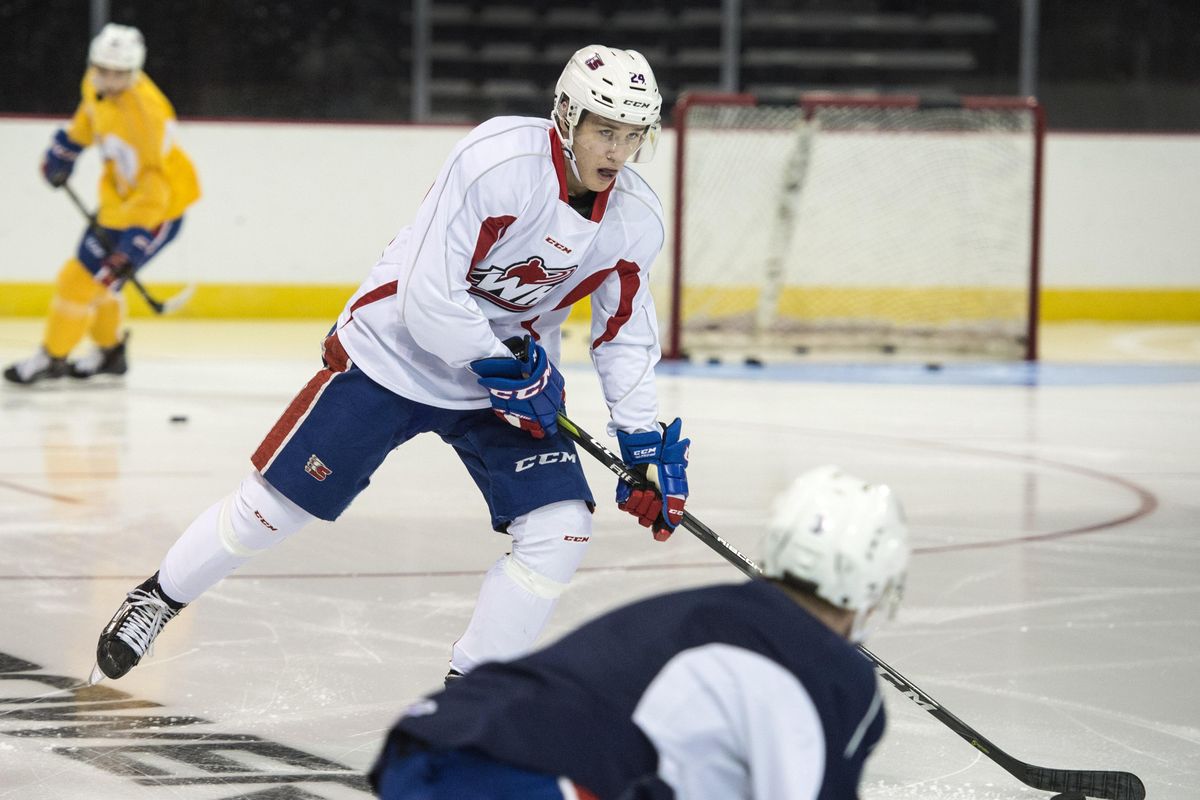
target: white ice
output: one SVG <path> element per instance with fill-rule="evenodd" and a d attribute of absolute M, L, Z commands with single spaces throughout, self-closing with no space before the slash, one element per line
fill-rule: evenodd
<path fill-rule="evenodd" d="M 122 386 L 65 385 L 0 390 L 0 654 L 0 741 L 0 797 L 7 800 L 285 798 L 356 798 L 364 793 L 327 778 L 358 774 L 370 765 L 390 724 L 405 705 L 441 684 L 451 644 L 466 624 L 482 572 L 505 550 L 505 538 L 489 531 L 483 502 L 451 451 L 430 435 L 396 451 L 341 521 L 312 527 L 256 560 L 191 606 L 160 638 L 155 656 L 107 688 L 129 695 L 74 694 L 32 677 L 61 676 L 60 686 L 87 678 L 98 633 L 127 590 L 154 570 L 163 552 L 194 516 L 236 485 L 256 444 L 294 393 L 318 367 L 317 347 L 325 325 L 306 324 L 141 323 L 130 343 L 132 370 Z M 1151 800 L 1195 800 L 1200 791 L 1200 351 L 1194 328 L 1171 353 L 1155 353 L 1152 330 L 1124 336 L 1109 346 L 1176 362 L 1177 371 L 1137 373 L 1133 364 L 1089 364 L 1077 375 L 1046 366 L 1043 386 L 727 378 L 737 370 L 700 369 L 659 379 L 663 413 L 681 416 L 693 442 L 689 510 L 752 557 L 770 498 L 801 470 L 825 462 L 894 486 L 907 507 L 917 548 L 901 616 L 869 643 L 875 652 L 989 740 L 1020 760 L 1048 767 L 1132 771 L 1145 781 Z M 611 505 L 612 476 L 583 456 L 599 503 L 593 548 L 551 622 L 551 638 L 620 603 L 665 590 L 741 578 L 738 572 L 684 531 L 660 545 Z M 1027 788 L 896 691 L 885 687 L 891 727 L 868 767 L 863 799 L 1030 800 L 1047 796 Z M 576 359 L 566 365 L 571 417 L 593 432 L 603 431 L 605 411 L 589 366 Z M 290 751 L 220 751 L 228 760 L 188 764 L 180 752 L 253 736 Z M 7 363 L 36 343 L 36 327 L 0 324 L 0 354 Z M 199 717 L 207 722 L 122 730 L 104 718 Z M 281 762 L 279 752 L 308 754 L 326 761 Z M 312 780 L 271 784 L 272 777 L 298 774 Z M 188 781 L 225 776 L 227 784 Z"/>

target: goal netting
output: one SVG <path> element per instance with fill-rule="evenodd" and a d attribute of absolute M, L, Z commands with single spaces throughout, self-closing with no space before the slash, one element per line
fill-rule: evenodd
<path fill-rule="evenodd" d="M 806 96 L 795 106 L 763 105 L 746 95 L 686 96 L 676 107 L 677 144 L 674 270 L 667 355 L 771 357 L 784 354 L 884 354 L 890 357 L 1035 358 L 1036 352 L 1037 261 L 1043 124 L 1040 107 L 1030 98 L 967 98 L 935 104 L 914 97 Z"/>

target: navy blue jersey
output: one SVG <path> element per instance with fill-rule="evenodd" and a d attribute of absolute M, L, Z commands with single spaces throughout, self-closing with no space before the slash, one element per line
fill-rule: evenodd
<path fill-rule="evenodd" d="M 547 648 L 513 662 L 485 664 L 450 687 L 411 707 L 391 732 L 397 741 L 410 736 L 439 748 L 470 748 L 504 762 L 573 780 L 605 800 L 620 798 L 778 797 L 841 800 L 855 797 L 865 759 L 883 733 L 884 715 L 873 668 L 860 652 L 767 581 L 753 581 L 666 594 L 628 605 L 587 624 Z"/>

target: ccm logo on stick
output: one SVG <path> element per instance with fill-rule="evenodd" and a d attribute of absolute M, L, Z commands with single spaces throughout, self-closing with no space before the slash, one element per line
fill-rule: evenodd
<path fill-rule="evenodd" d="M 557 463 L 572 463 L 577 461 L 577 457 L 575 454 L 566 452 L 552 452 L 550 453 L 545 453 L 521 459 L 515 462 L 515 472 L 520 472 L 538 465 Z"/>

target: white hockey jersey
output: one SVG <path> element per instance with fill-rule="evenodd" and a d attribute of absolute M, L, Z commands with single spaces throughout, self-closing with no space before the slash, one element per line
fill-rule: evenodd
<path fill-rule="evenodd" d="M 477 127 L 455 147 L 421 205 L 414 223 L 400 231 L 338 318 L 339 339 L 356 365 L 377 383 L 404 397 L 440 408 L 487 408 L 489 397 L 467 366 L 476 359 L 510 355 L 501 340 L 532 333 L 556 363 L 560 354 L 560 328 L 573 304 L 590 294 L 592 307 L 591 352 L 615 428 L 631 431 L 654 429 L 658 412 L 653 370 L 660 357 L 657 317 L 648 285 L 648 270 L 664 244 L 661 203 L 645 180 L 624 168 L 607 191 L 597 195 L 590 220 L 568 205 L 565 161 L 557 131 L 547 118 L 497 117 Z"/>

